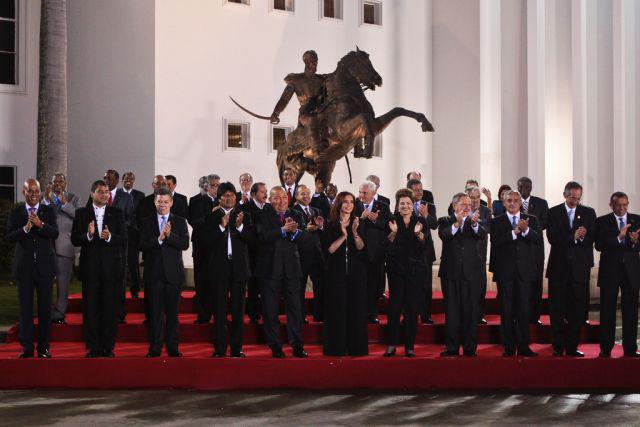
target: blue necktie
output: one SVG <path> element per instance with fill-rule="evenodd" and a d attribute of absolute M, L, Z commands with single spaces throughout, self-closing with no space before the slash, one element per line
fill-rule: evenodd
<path fill-rule="evenodd" d="M 160 233 L 162 233 L 162 231 L 163 231 L 166 224 L 166 218 L 167 217 L 163 216 L 162 215 L 161 220 Z"/>
<path fill-rule="evenodd" d="M 619 218 L 619 230 L 622 230 L 625 226 L 625 224 L 623 218 Z M 626 242 L 626 235 L 624 239 L 623 237 L 622 243 L 625 244 Z"/>
<path fill-rule="evenodd" d="M 517 225 L 516 218 L 514 215 L 512 218 L 512 229 L 515 229 Z"/>
<path fill-rule="evenodd" d="M 572 209 L 571 208 L 568 212 L 568 218 L 570 226 L 570 230 L 571 229 L 573 228 L 573 224 L 574 210 Z"/>

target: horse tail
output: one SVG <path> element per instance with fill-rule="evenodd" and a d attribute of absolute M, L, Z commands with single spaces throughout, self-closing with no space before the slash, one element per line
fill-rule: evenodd
<path fill-rule="evenodd" d="M 352 184 L 352 173 L 350 167 L 349 158 L 348 160 L 348 155 L 345 154 L 345 158 L 347 165 L 349 176 L 349 183 Z"/>

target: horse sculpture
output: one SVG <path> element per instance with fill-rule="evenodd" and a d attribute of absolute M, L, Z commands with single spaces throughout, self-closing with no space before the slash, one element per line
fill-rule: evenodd
<path fill-rule="evenodd" d="M 356 47 L 356 51 L 351 51 L 340 60 L 335 71 L 324 76 L 325 81 L 323 98 L 312 111 L 307 111 L 299 120 L 297 128 L 288 135 L 286 142 L 278 148 L 276 161 L 281 181 L 285 169 L 292 169 L 296 175 L 296 183 L 300 180 L 305 172 L 310 173 L 325 186 L 330 182 L 336 161 L 354 149 L 354 157 L 372 158 L 375 137 L 384 131 L 394 119 L 404 116 L 412 118 L 420 123 L 423 132 L 433 132 L 434 128 L 424 114 L 397 107 L 392 109 L 384 115 L 377 117 L 364 92 L 382 85 L 382 78 L 375 70 L 367 53 Z M 251 113 L 239 105 L 244 110 L 258 117 L 268 119 Z"/>

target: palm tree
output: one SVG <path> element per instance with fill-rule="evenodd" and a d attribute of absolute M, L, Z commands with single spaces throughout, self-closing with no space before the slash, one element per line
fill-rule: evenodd
<path fill-rule="evenodd" d="M 37 177 L 44 185 L 56 171 L 67 173 L 67 150 L 68 128 L 67 101 L 67 41 L 66 0 L 41 0 L 39 91 L 38 116 L 38 132 Z"/>

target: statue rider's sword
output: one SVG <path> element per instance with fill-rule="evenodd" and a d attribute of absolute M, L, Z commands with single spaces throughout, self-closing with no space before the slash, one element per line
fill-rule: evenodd
<path fill-rule="evenodd" d="M 271 121 L 271 117 L 269 116 L 264 116 L 254 113 L 241 105 L 234 99 L 230 96 L 229 97 L 235 105 L 248 114 L 254 117 L 259 119 Z M 272 124 L 276 124 L 276 125 L 281 121 L 278 117 L 275 122 L 272 122 Z"/>

